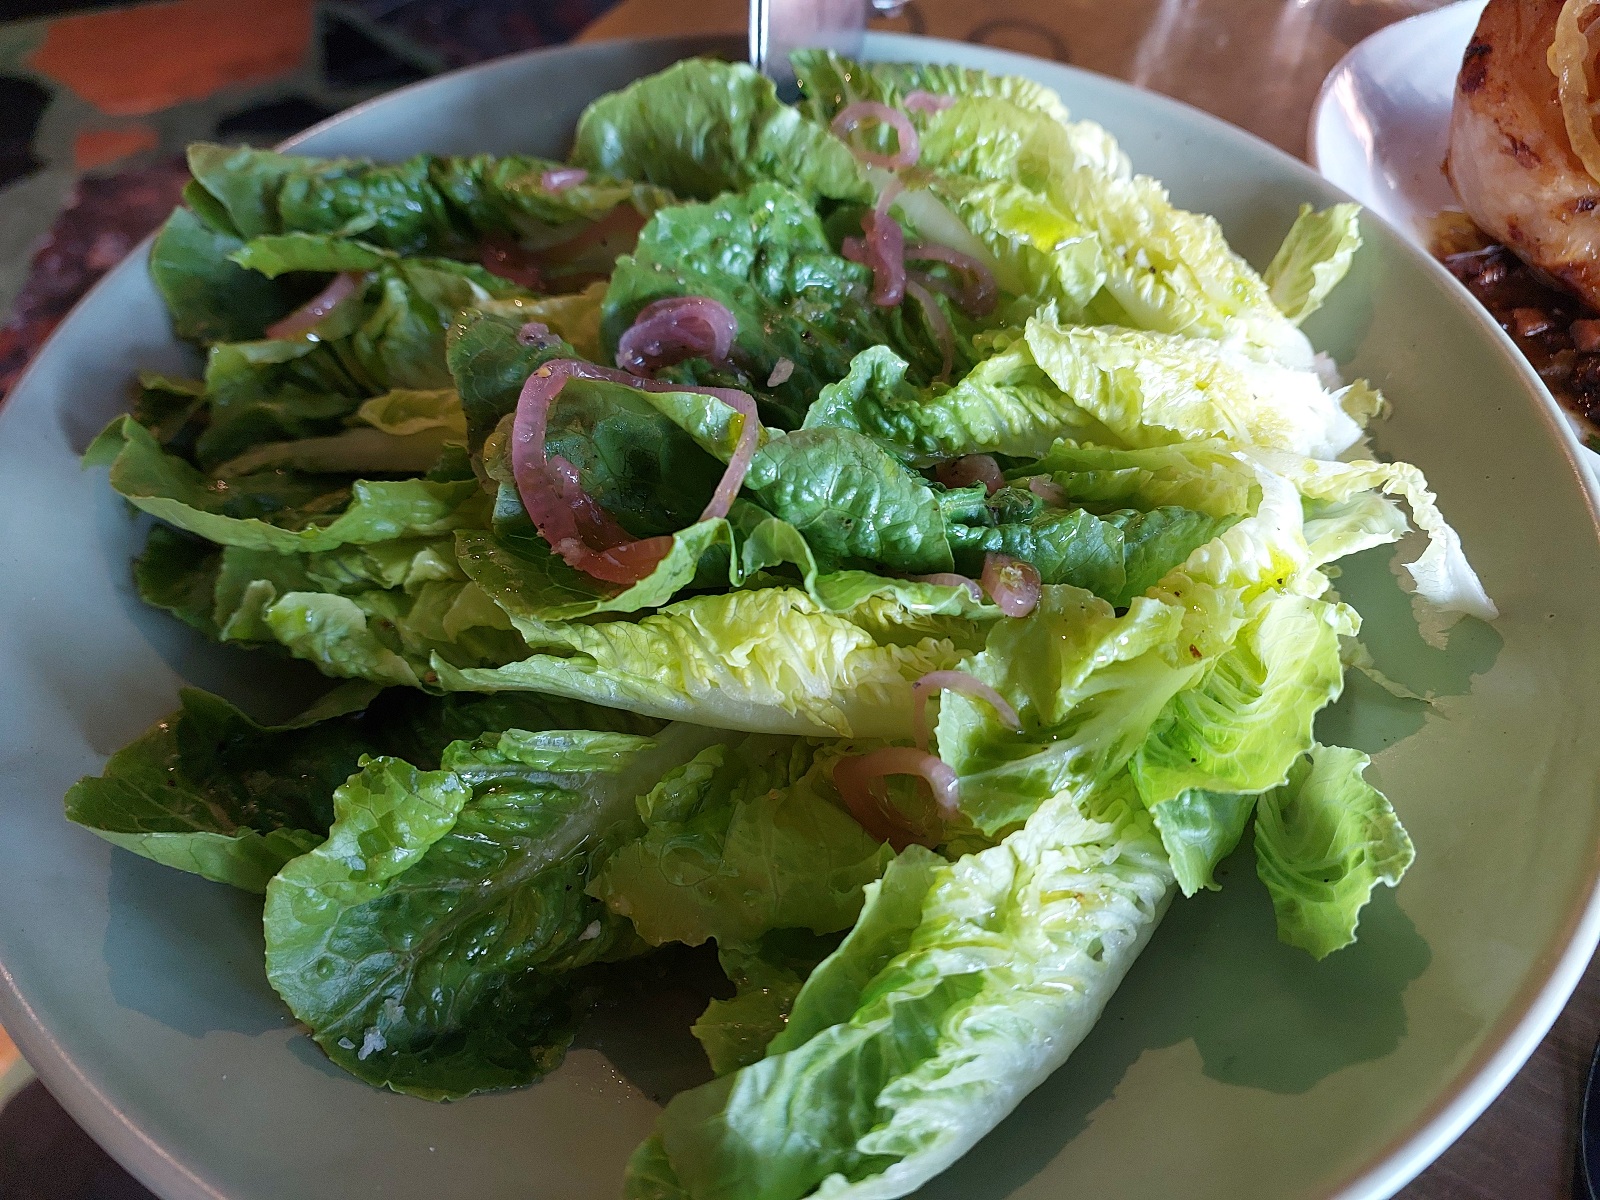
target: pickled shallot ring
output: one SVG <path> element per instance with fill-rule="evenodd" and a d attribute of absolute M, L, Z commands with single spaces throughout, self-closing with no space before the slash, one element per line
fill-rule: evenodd
<path fill-rule="evenodd" d="M 588 177 L 588 170 L 577 167 L 559 167 L 545 170 L 540 177 L 540 187 L 547 191 L 562 191 L 585 182 Z"/>
<path fill-rule="evenodd" d="M 952 296 L 969 316 L 978 317 L 986 316 L 993 311 L 998 299 L 998 287 L 993 273 L 983 262 L 972 256 L 945 246 L 934 243 L 917 242 L 905 245 L 904 258 L 909 261 L 941 262 L 961 273 L 967 278 L 967 286 L 961 289 L 960 293 Z"/>
<path fill-rule="evenodd" d="M 737 319 L 727 307 L 714 299 L 702 296 L 679 296 L 659 299 L 642 308 L 631 325 L 619 338 L 616 354 L 617 365 L 636 375 L 648 376 L 660 368 L 695 357 L 705 357 L 716 363 L 726 362 L 738 331 Z"/>
<path fill-rule="evenodd" d="M 923 575 L 908 576 L 911 581 L 924 583 L 936 586 L 961 587 L 966 588 L 974 602 L 981 603 L 983 599 L 983 592 L 978 582 L 966 576 L 954 573 L 935 573 Z"/>
<path fill-rule="evenodd" d="M 985 486 L 987 493 L 991 495 L 1005 485 L 1005 480 L 997 461 L 989 454 L 971 454 L 941 463 L 935 469 L 936 478 L 943 486 L 953 489 L 967 487 L 981 481 Z"/>
<path fill-rule="evenodd" d="M 1065 489 L 1047 475 L 1035 475 L 1028 479 L 1028 490 L 1048 503 L 1060 507 L 1068 507 L 1068 498 Z"/>
<path fill-rule="evenodd" d="M 1016 618 L 1028 615 L 1037 606 L 1042 594 L 1041 578 L 1037 569 L 1031 564 L 1004 554 L 991 552 L 986 555 L 981 581 L 985 591 L 1006 616 Z"/>
<path fill-rule="evenodd" d="M 954 361 L 954 334 L 948 319 L 935 298 L 922 284 L 908 277 L 904 284 L 905 292 L 917 300 L 940 348 L 941 354 L 941 370 L 935 378 L 936 382 L 949 380 Z"/>
<path fill-rule="evenodd" d="M 939 670 L 924 675 L 913 684 L 913 731 L 917 747 L 926 752 L 929 741 L 926 719 L 926 706 L 929 696 L 936 690 L 954 690 L 983 700 L 991 706 L 1003 725 L 1015 731 L 1022 727 L 1014 708 L 993 688 L 965 671 Z"/>
<path fill-rule="evenodd" d="M 360 272 L 340 272 L 320 292 L 289 314 L 264 329 L 266 338 L 274 340 L 289 340 L 305 335 L 343 303 L 355 295 L 364 279 Z"/>
<path fill-rule="evenodd" d="M 701 520 L 726 517 L 757 447 L 761 429 L 754 398 L 734 389 L 696 387 L 640 379 L 624 372 L 573 359 L 561 359 L 542 364 L 524 383 L 515 412 L 510 448 L 512 471 L 520 499 L 541 535 L 569 565 L 607 582 L 630 584 L 648 576 L 673 545 L 670 536 L 632 541 L 579 485 L 576 470 L 562 460 L 547 457 L 546 435 L 550 406 L 569 378 L 604 380 L 651 392 L 683 392 L 709 395 L 739 412 L 742 422 L 735 449 Z M 603 540 L 608 545 L 594 546 L 591 539 Z M 580 517 L 591 538 L 584 538 Z"/>
<path fill-rule="evenodd" d="M 952 106 L 956 101 L 956 96 L 948 94 L 935 93 L 920 89 L 907 93 L 901 106 L 908 111 L 919 111 L 931 114 L 941 112 Z"/>
<path fill-rule="evenodd" d="M 890 156 L 851 147 L 861 161 L 892 170 L 916 165 L 920 155 L 920 143 L 917 133 L 908 116 L 903 112 L 877 101 L 864 100 L 845 105 L 834 118 L 830 127 L 834 134 L 848 141 L 848 135 L 862 122 L 872 119 L 895 128 L 898 140 L 897 151 Z"/>
<path fill-rule="evenodd" d="M 833 783 L 850 812 L 868 833 L 888 842 L 898 851 L 913 843 L 931 845 L 890 804 L 876 782 L 889 775 L 916 775 L 927 781 L 942 816 L 947 820 L 958 816 L 958 786 L 955 771 L 935 755 L 910 747 L 888 746 L 860 755 L 840 758 L 833 766 Z"/>

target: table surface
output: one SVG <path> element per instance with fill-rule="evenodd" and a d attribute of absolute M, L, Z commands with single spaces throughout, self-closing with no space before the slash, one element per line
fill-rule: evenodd
<path fill-rule="evenodd" d="M 425 75 L 514 50 L 566 40 L 668 33 L 743 31 L 744 0 L 416 0 L 173 0 L 110 10 L 72 0 L 7 0 L 3 11 L 32 19 L 0 23 L 0 311 L 13 314 L 0 328 L 0 394 L 69 305 L 170 209 L 183 179 L 178 153 L 187 141 L 202 138 L 269 143 L 356 101 Z M 997 45 L 1116 75 L 1206 109 L 1302 156 L 1308 113 L 1322 79 L 1345 51 L 1376 29 L 1437 5 L 1436 0 L 912 0 L 901 15 L 880 27 Z M 1571 1195 L 1579 1093 L 1600 1026 L 1600 970 L 1592 964 L 1569 1006 L 1513 1083 L 1455 1145 L 1400 1194 L 1407 1200 L 1541 1200 Z M 0 1127 L 0 1193 L 18 1200 L 98 1200 L 145 1195 L 134 1183 L 110 1178 L 85 1138 L 74 1141 L 37 1086 L 14 1101 Z M 137 39 L 164 68 L 130 69 L 121 49 Z M 19 1153 L 14 1142 L 29 1138 L 57 1149 L 49 1156 Z M 30 1163 L 47 1161 L 53 1178 L 22 1178 Z M 118 47 L 117 70 L 100 69 L 104 46 Z M 0 1030 L 0 1077 L 10 1046 Z M 61 1157 L 82 1159 L 77 1170 L 61 1169 Z"/>

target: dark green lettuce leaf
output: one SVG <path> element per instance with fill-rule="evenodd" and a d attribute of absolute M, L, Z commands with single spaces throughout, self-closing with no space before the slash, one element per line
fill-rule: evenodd
<path fill-rule="evenodd" d="M 276 727 L 261 726 L 218 697 L 186 688 L 180 711 L 110 758 L 101 777 L 81 779 L 66 795 L 66 816 L 109 841 L 158 862 L 258 893 L 282 865 L 320 843 L 332 818 L 331 794 L 355 769 L 364 747 L 348 714 Z M 362 707 L 375 690 L 364 686 L 353 698 Z"/>
<path fill-rule="evenodd" d="M 334 1062 L 369 1082 L 436 1100 L 526 1083 L 556 1066 L 573 1032 L 562 976 L 585 964 L 633 953 L 639 946 L 629 925 L 584 891 L 596 866 L 637 827 L 633 801 L 667 770 L 719 738 L 715 731 L 677 725 L 653 739 L 585 731 L 532 733 L 516 730 L 447 748 L 439 771 L 422 771 L 395 758 L 373 758 L 334 795 L 334 821 L 326 844 L 287 865 L 268 886 L 265 917 L 268 978 Z"/>
<path fill-rule="evenodd" d="M 755 735 L 712 747 L 672 772 L 637 802 L 645 833 L 613 856 L 590 887 L 614 912 L 630 918 L 644 940 L 656 945 L 680 941 L 694 946 L 713 938 L 722 946 L 752 945 L 772 929 L 801 928 L 824 934 L 849 927 L 861 905 L 861 887 L 880 875 L 893 852 L 866 833 L 844 808 L 831 784 L 831 763 L 838 753 L 798 739 Z"/>
<path fill-rule="evenodd" d="M 1065 397 L 1037 364 L 1023 341 L 1003 333 L 989 336 L 984 348 L 993 351 L 953 384 L 916 385 L 908 379 L 908 364 L 888 346 L 870 346 L 855 357 L 846 376 L 822 388 L 805 416 L 805 428 L 845 427 L 871 436 L 904 461 L 923 467 L 947 458 L 979 453 L 1035 458 L 1045 453 L 1059 439 L 1104 441 L 1109 433 L 1096 419 Z"/>
<path fill-rule="evenodd" d="M 767 422 L 793 429 L 824 385 L 845 377 L 855 354 L 873 345 L 891 345 L 909 362 L 913 381 L 926 384 L 941 368 L 941 353 L 915 300 L 889 310 L 870 303 L 871 271 L 836 254 L 812 208 L 802 195 L 779 184 L 759 183 L 743 194 L 722 196 L 710 203 L 674 207 L 657 213 L 642 233 L 634 253 L 619 260 L 604 301 L 602 333 L 609 360 L 620 337 L 645 305 L 667 296 L 707 296 L 727 306 L 739 325 L 730 368 L 695 360 L 661 373 L 666 378 L 742 388 L 763 402 Z M 768 385 L 774 368 L 785 358 L 794 368 L 786 381 Z M 970 353 L 966 338 L 956 338 L 959 361 Z M 940 306 L 958 328 L 963 324 L 941 297 Z"/>
<path fill-rule="evenodd" d="M 239 266 L 229 257 L 244 245 L 237 233 L 212 226 L 188 207 L 179 207 L 163 225 L 152 246 L 149 263 L 151 276 L 167 307 L 176 334 L 183 339 L 202 342 L 242 341 L 260 337 L 265 327 L 289 312 L 304 296 L 288 282 L 274 282 Z"/>
<path fill-rule="evenodd" d="M 209 478 L 184 460 L 163 452 L 149 432 L 129 417 L 114 420 L 85 453 L 86 465 L 109 465 L 111 486 L 137 507 L 173 525 L 217 543 L 284 553 L 326 550 L 348 544 L 371 544 L 408 536 L 433 535 L 457 528 L 488 525 L 489 500 L 475 480 L 435 482 L 420 479 L 366 482 L 272 470 L 222 480 Z"/>
<path fill-rule="evenodd" d="M 547 242 L 562 227 L 594 221 L 626 201 L 643 215 L 670 199 L 658 190 L 600 176 L 552 192 L 539 182 L 544 171 L 563 165 L 529 156 L 476 156 L 460 158 L 420 155 L 394 165 L 348 159 L 324 160 L 201 143 L 190 148 L 188 165 L 209 203 L 189 197 L 203 221 L 244 239 L 296 231 L 351 237 L 404 254 L 475 254 L 479 239 L 485 232 L 516 233 Z"/>
<path fill-rule="evenodd" d="M 1235 522 L 1235 517 L 1215 517 L 1173 505 L 1144 510 L 1124 509 L 1096 515 L 1084 509 L 1055 507 L 1021 486 L 1011 486 L 996 492 L 977 519 L 951 522 L 948 532 L 957 570 L 973 576 L 981 573 L 986 553 L 1002 553 L 1034 564 L 1046 584 L 1069 584 L 1088 590 L 1122 608 L 1187 559 L 1192 551 L 1212 540 Z"/>
<path fill-rule="evenodd" d="M 800 928 L 770 931 L 756 945 L 719 948 L 719 963 L 737 991 L 730 999 L 713 999 L 691 1029 L 719 1076 L 759 1060 L 774 1037 L 784 1029 L 797 994 L 813 969 L 838 947 L 838 936 L 818 936 Z"/>
<path fill-rule="evenodd" d="M 67 816 L 116 845 L 170 866 L 258 893 L 283 864 L 321 843 L 333 817 L 333 794 L 368 754 L 395 754 L 425 769 L 436 769 L 449 742 L 510 729 L 588 728 L 638 734 L 652 733 L 660 723 L 624 713 L 526 693 L 435 697 L 402 688 L 380 692 L 365 683 L 341 686 L 292 723 L 262 726 L 219 697 L 192 688 L 182 691 L 180 710 L 109 759 L 101 776 L 82 779 L 66 795 Z"/>
<path fill-rule="evenodd" d="M 842 566 L 874 566 L 895 572 L 921 574 L 951 571 L 952 559 L 938 499 L 930 485 L 903 467 L 871 439 L 844 429 L 800 430 L 771 440 L 755 455 L 743 485 L 767 511 L 799 530 L 821 562 Z"/>
<path fill-rule="evenodd" d="M 820 198 L 870 203 L 875 191 L 860 163 L 843 142 L 778 99 L 773 82 L 744 64 L 691 58 L 594 101 L 579 119 L 572 158 L 580 166 L 659 184 L 684 197 L 708 199 L 725 191 L 742 191 L 764 181 L 780 182 L 813 202 Z"/>

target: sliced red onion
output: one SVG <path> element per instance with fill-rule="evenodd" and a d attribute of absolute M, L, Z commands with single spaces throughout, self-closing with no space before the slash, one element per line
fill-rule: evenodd
<path fill-rule="evenodd" d="M 738 442 L 711 500 L 701 514 L 700 521 L 725 517 L 730 510 L 756 451 L 761 428 L 755 400 L 746 393 L 733 389 L 692 389 L 711 394 L 743 415 Z"/>
<path fill-rule="evenodd" d="M 553 333 L 545 323 L 535 321 L 524 324 L 518 331 L 517 340 L 521 346 L 530 347 L 547 348 L 560 342 L 559 336 Z"/>
<path fill-rule="evenodd" d="M 848 136 L 861 122 L 870 120 L 889 125 L 895 129 L 898 140 L 897 151 L 890 156 L 851 147 L 857 157 L 866 162 L 891 170 L 914 166 L 920 157 L 920 142 L 914 127 L 905 113 L 877 101 L 858 101 L 845 106 L 832 120 L 831 129 L 838 136 L 848 142 Z"/>
<path fill-rule="evenodd" d="M 1069 502 L 1065 489 L 1046 475 L 1035 475 L 1028 480 L 1028 487 L 1031 492 L 1048 503 L 1063 508 L 1068 507 Z"/>
<path fill-rule="evenodd" d="M 984 590 L 1007 617 L 1022 617 L 1028 615 L 1038 604 L 1041 594 L 1041 578 L 1037 569 L 1031 564 L 1000 553 L 991 552 L 986 555 L 981 580 Z"/>
<path fill-rule="evenodd" d="M 906 292 L 917 300 L 941 350 L 941 369 L 935 381 L 944 381 L 949 379 L 954 364 L 954 334 L 948 319 L 935 298 L 921 283 L 908 277 L 904 285 Z"/>
<path fill-rule="evenodd" d="M 540 187 L 545 191 L 559 192 L 584 183 L 588 177 L 587 169 L 575 167 L 559 167 L 545 170 L 540 177 Z"/>
<path fill-rule="evenodd" d="M 779 386 L 792 377 L 795 367 L 794 362 L 786 357 L 781 357 L 775 364 L 767 380 L 767 387 L 771 388 Z"/>
<path fill-rule="evenodd" d="M 1005 480 L 997 462 L 991 455 L 978 454 L 965 456 L 939 464 L 934 470 L 938 482 L 951 489 L 968 487 L 977 482 L 983 482 L 990 496 L 1005 485 Z"/>
<path fill-rule="evenodd" d="M 881 207 L 863 214 L 861 221 L 865 237 L 861 238 L 845 238 L 841 251 L 845 258 L 870 267 L 873 272 L 874 284 L 871 298 L 874 304 L 883 307 L 895 307 L 901 303 L 905 295 L 906 279 L 904 260 L 904 233 L 897 221 Z"/>
<path fill-rule="evenodd" d="M 954 770 L 936 756 L 915 748 L 891 746 L 837 760 L 833 769 L 833 783 L 852 815 L 872 835 L 888 842 L 898 851 L 913 843 L 931 846 L 935 844 L 917 831 L 892 807 L 878 781 L 889 775 L 916 775 L 927 781 L 942 816 L 949 820 L 958 814 L 958 784 Z"/>
<path fill-rule="evenodd" d="M 967 576 L 954 573 L 936 573 L 924 575 L 916 575 L 907 577 L 914 582 L 920 582 L 938 586 L 957 587 L 966 587 L 974 602 L 981 603 L 983 599 L 983 593 L 978 583 Z"/>
<path fill-rule="evenodd" d="M 737 320 L 728 308 L 716 300 L 702 296 L 665 297 L 645 306 L 619 340 L 616 355 L 617 364 L 635 375 L 649 376 L 662 367 L 696 357 L 705 357 L 714 362 L 726 361 L 738 330 Z"/>
<path fill-rule="evenodd" d="M 549 361 L 531 374 L 522 388 L 514 418 L 510 454 L 513 474 L 521 501 L 542 536 L 569 565 L 604 581 L 628 585 L 648 576 L 674 544 L 670 536 L 634 540 L 582 489 L 576 468 L 559 456 L 547 457 L 545 440 L 550 406 L 570 377 L 604 380 L 654 392 L 691 392 L 709 395 L 742 413 L 744 420 L 735 451 L 701 520 L 725 516 L 753 457 L 761 430 L 754 399 L 735 389 L 695 387 L 643 380 L 623 372 L 572 359 Z"/>
<path fill-rule="evenodd" d="M 959 293 L 952 296 L 967 314 L 974 317 L 985 317 L 993 311 L 998 300 L 998 286 L 992 271 L 977 258 L 951 248 L 934 243 L 918 242 L 905 246 L 905 258 L 909 261 L 942 262 L 965 276 L 966 284 Z"/>
<path fill-rule="evenodd" d="M 1014 709 L 995 689 L 968 673 L 954 670 L 939 670 L 924 675 L 913 684 L 913 727 L 916 744 L 920 750 L 927 751 L 929 742 L 925 716 L 927 700 L 932 693 L 939 690 L 953 690 L 984 700 L 992 707 L 1002 724 L 1013 730 L 1020 730 L 1021 723 Z"/>
<path fill-rule="evenodd" d="M 479 262 L 489 272 L 533 292 L 541 292 L 545 290 L 542 272 L 534 254 L 509 237 L 492 235 L 482 240 Z"/>
<path fill-rule="evenodd" d="M 601 258 L 608 254 L 612 257 L 629 251 L 635 246 L 638 235 L 649 219 L 630 203 L 625 202 L 617 205 L 597 221 L 588 224 L 572 238 L 547 248 L 542 253 L 543 261 L 552 266 L 567 266 L 598 250 Z M 577 286 L 575 281 L 567 280 L 568 286 Z"/>
<path fill-rule="evenodd" d="M 909 111 L 919 111 L 931 114 L 941 112 L 952 106 L 957 101 L 954 95 L 935 93 L 920 89 L 908 93 L 902 102 L 903 108 Z"/>
<path fill-rule="evenodd" d="M 289 340 L 305 335 L 344 302 L 356 294 L 364 278 L 361 273 L 343 272 L 336 275 L 324 289 L 294 311 L 265 329 L 266 338 L 274 340 Z"/>

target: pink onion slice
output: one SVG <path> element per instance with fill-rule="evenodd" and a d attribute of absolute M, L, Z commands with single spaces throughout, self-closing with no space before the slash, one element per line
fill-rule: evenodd
<path fill-rule="evenodd" d="M 780 357 L 774 365 L 767 380 L 767 386 L 770 388 L 779 386 L 788 380 L 793 374 L 795 367 L 794 361 L 786 357 Z"/>
<path fill-rule="evenodd" d="M 1007 728 L 1019 731 L 1021 723 L 1014 709 L 994 688 L 966 672 L 951 670 L 939 670 L 924 675 L 913 684 L 913 726 L 915 742 L 919 750 L 927 751 L 929 742 L 925 718 L 927 700 L 932 693 L 939 690 L 952 690 L 984 700 L 995 710 L 996 715 Z"/>
<path fill-rule="evenodd" d="M 974 317 L 985 317 L 993 311 L 998 301 L 998 286 L 992 271 L 983 262 L 972 256 L 935 243 L 917 242 L 905 246 L 905 258 L 910 261 L 940 262 L 961 273 L 965 277 L 966 285 L 953 297 L 967 314 Z"/>
<path fill-rule="evenodd" d="M 1028 487 L 1031 492 L 1048 503 L 1064 509 L 1069 503 L 1066 490 L 1047 475 L 1035 475 L 1028 480 Z"/>
<path fill-rule="evenodd" d="M 356 294 L 365 278 L 361 273 L 343 272 L 336 275 L 324 289 L 294 311 L 265 328 L 265 337 L 274 340 L 289 340 L 305 335 L 343 303 Z"/>
<path fill-rule="evenodd" d="M 865 237 L 859 238 L 845 238 L 842 245 L 842 253 L 845 258 L 868 266 L 873 271 L 874 285 L 871 297 L 873 303 L 882 307 L 895 307 L 901 303 L 905 295 L 906 279 L 904 260 L 904 233 L 898 222 L 881 207 L 863 214 L 861 221 Z"/>
<path fill-rule="evenodd" d="M 547 362 L 531 374 L 521 390 L 514 418 L 510 451 L 513 476 L 523 505 L 541 535 L 570 566 L 603 581 L 627 585 L 647 577 L 672 548 L 671 536 L 634 540 L 582 489 L 576 468 L 559 456 L 546 455 L 546 434 L 551 404 L 570 378 L 600 379 L 653 392 L 691 392 L 709 395 L 737 410 L 744 418 L 736 448 L 701 520 L 725 516 L 742 482 L 759 440 L 760 424 L 754 399 L 735 389 L 693 387 L 641 379 L 623 372 L 571 358 Z"/>
<path fill-rule="evenodd" d="M 935 298 L 919 281 L 908 277 L 904 285 L 906 292 L 917 300 L 940 348 L 941 354 L 941 369 L 934 382 L 949 380 L 954 362 L 954 334 L 948 319 Z"/>
<path fill-rule="evenodd" d="M 965 456 L 939 464 L 935 470 L 937 481 L 951 489 L 967 487 L 981 481 L 991 496 L 1004 485 L 1005 481 L 997 461 L 990 455 L 977 454 Z"/>
<path fill-rule="evenodd" d="M 863 161 L 892 170 L 914 166 L 920 157 L 920 142 L 915 129 L 907 114 L 880 102 L 863 100 L 851 103 L 840 110 L 831 123 L 831 129 L 838 136 L 848 142 L 850 133 L 864 121 L 873 121 L 893 127 L 897 133 L 898 145 L 895 154 L 885 155 L 852 147 L 853 152 Z"/>
<path fill-rule="evenodd" d="M 907 94 L 901 104 L 906 111 L 919 111 L 931 114 L 941 112 L 952 106 L 956 101 L 956 97 L 948 94 L 935 93 L 919 89 Z"/>
<path fill-rule="evenodd" d="M 649 376 L 662 367 L 696 357 L 705 357 L 714 362 L 726 361 L 738 331 L 737 319 L 728 308 L 716 300 L 702 296 L 664 297 L 645 306 L 619 340 L 616 355 L 617 365 L 636 375 Z"/>
<path fill-rule="evenodd" d="M 509 237 L 492 235 L 485 238 L 481 244 L 479 260 L 482 266 L 493 274 L 534 292 L 545 291 L 543 274 L 534 254 Z"/>
<path fill-rule="evenodd" d="M 954 770 L 935 755 L 910 747 L 888 746 L 860 755 L 841 758 L 833 766 L 833 783 L 852 815 L 872 835 L 888 842 L 898 851 L 913 843 L 929 846 L 936 844 L 911 826 L 892 806 L 878 781 L 889 775 L 917 775 L 928 783 L 941 816 L 948 820 L 958 815 L 958 785 Z"/>
<path fill-rule="evenodd" d="M 925 575 L 916 575 L 907 577 L 914 582 L 920 582 L 938 586 L 966 587 L 974 602 L 981 603 L 983 599 L 983 592 L 977 581 L 966 576 L 954 573 L 934 573 Z"/>
<path fill-rule="evenodd" d="M 1028 615 L 1038 604 L 1041 594 L 1041 578 L 1037 569 L 1031 564 L 1004 554 L 992 552 L 986 555 L 981 581 L 984 590 L 1007 617 L 1022 617 Z"/>
<path fill-rule="evenodd" d="M 517 335 L 517 340 L 520 346 L 546 348 L 559 343 L 559 336 L 553 333 L 544 322 L 532 321 L 521 326 Z"/>
<path fill-rule="evenodd" d="M 540 186 L 543 190 L 557 192 L 582 184 L 588 179 L 587 169 L 576 167 L 561 167 L 544 170 L 540 177 Z"/>

